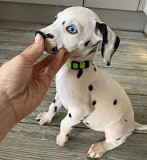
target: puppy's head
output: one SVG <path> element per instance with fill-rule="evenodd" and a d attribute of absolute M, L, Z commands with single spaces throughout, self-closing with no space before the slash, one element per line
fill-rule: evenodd
<path fill-rule="evenodd" d="M 68 52 L 72 52 L 71 59 L 74 60 L 89 60 L 96 53 L 97 47 L 100 41 L 102 41 L 101 52 L 103 58 L 105 63 L 108 65 L 110 65 L 111 58 L 114 53 L 118 47 L 120 41 L 119 39 L 115 34 L 106 24 L 101 22 L 97 15 L 94 12 L 87 8 L 81 7 L 70 7 L 59 13 L 56 17 L 56 19 L 54 23 L 44 28 L 37 32 L 38 33 L 39 33 L 44 37 L 45 41 L 45 51 L 48 53 L 52 53 L 52 54 L 56 52 L 61 48 L 65 48 Z"/>

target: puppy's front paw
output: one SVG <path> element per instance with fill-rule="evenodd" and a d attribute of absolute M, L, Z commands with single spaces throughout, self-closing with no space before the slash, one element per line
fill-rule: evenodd
<path fill-rule="evenodd" d="M 44 123 L 48 123 L 51 122 L 48 117 L 47 112 L 42 112 L 40 113 L 39 113 L 35 119 L 38 121 L 38 124 L 43 125 Z"/>
<path fill-rule="evenodd" d="M 94 144 L 90 147 L 90 148 L 87 154 L 89 154 L 89 157 L 92 158 L 99 158 L 106 152 L 104 148 L 103 147 L 101 142 Z"/>
<path fill-rule="evenodd" d="M 68 136 L 64 136 L 60 134 L 59 134 L 56 139 L 56 142 L 58 145 L 63 147 L 68 140 Z"/>

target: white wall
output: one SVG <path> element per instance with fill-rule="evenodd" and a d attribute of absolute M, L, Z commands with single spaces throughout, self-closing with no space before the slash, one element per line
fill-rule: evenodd
<path fill-rule="evenodd" d="M 89 7 L 97 13 L 101 20 L 107 23 L 111 28 L 116 29 L 127 30 L 140 31 L 144 31 L 147 23 L 147 15 L 142 11 L 144 10 L 147 3 L 147 0 L 83 0 L 30 0 L 0 0 L 0 19 L 14 21 L 32 22 L 35 23 L 43 23 L 48 24 L 53 22 L 54 20 L 55 15 L 60 11 L 68 7 L 69 6 L 83 5 L 87 7 Z M 127 3 L 130 5 L 128 6 L 127 7 Z M 125 4 L 122 2 L 127 2 Z"/>

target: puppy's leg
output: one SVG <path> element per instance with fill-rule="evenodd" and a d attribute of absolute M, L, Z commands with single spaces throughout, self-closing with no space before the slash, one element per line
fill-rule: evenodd
<path fill-rule="evenodd" d="M 79 110 L 78 114 L 77 112 L 71 112 L 69 111 L 65 118 L 61 121 L 60 128 L 60 132 L 56 139 L 56 143 L 60 146 L 64 146 L 66 142 L 67 140 L 68 142 L 68 138 L 67 134 L 73 129 L 73 125 L 74 126 L 79 123 L 80 123 L 82 118 L 83 118 L 82 114 Z"/>
<path fill-rule="evenodd" d="M 41 126 L 42 125 L 47 122 L 48 123 L 52 121 L 52 119 L 60 109 L 61 109 L 62 105 L 61 101 L 57 94 L 56 94 L 55 98 L 51 105 L 50 104 L 48 112 L 42 112 L 38 114 L 36 120 L 40 121 L 38 122 Z"/>
<path fill-rule="evenodd" d="M 100 158 L 105 152 L 113 149 L 119 146 L 125 142 L 126 138 L 132 134 L 131 128 L 130 131 L 126 132 L 123 127 L 120 123 L 116 123 L 112 125 L 106 129 L 105 134 L 106 140 L 101 142 L 96 143 L 91 146 L 88 152 L 89 156 L 89 157 L 94 158 Z"/>

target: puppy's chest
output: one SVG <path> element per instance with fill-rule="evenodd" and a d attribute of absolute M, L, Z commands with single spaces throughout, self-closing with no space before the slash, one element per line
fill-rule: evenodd
<path fill-rule="evenodd" d="M 63 66 L 59 72 L 58 73 L 56 77 L 56 85 L 57 93 L 64 96 L 65 97 L 75 98 L 79 98 L 88 95 L 89 86 L 95 78 L 96 80 L 96 75 L 92 66 L 90 68 L 84 69 L 75 70 L 68 68 L 70 67 Z"/>

